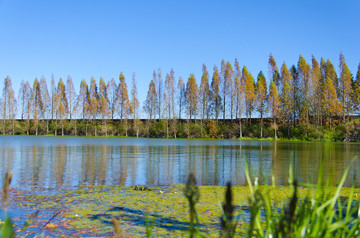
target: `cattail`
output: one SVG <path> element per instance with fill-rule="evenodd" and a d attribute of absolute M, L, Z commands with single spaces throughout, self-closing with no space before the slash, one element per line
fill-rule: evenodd
<path fill-rule="evenodd" d="M 233 215 L 235 208 L 233 204 L 232 203 L 232 195 L 231 182 L 227 182 L 227 187 L 225 195 L 225 202 L 222 207 L 223 207 L 223 215 L 221 218 L 221 229 L 222 227 L 221 236 L 224 237 L 233 237 L 234 233 L 234 225 L 232 225 Z"/>
<path fill-rule="evenodd" d="M 183 191 L 185 196 L 189 202 L 190 220 L 190 225 L 189 229 L 190 237 L 193 237 L 195 232 L 194 223 L 195 218 L 197 218 L 195 207 L 196 203 L 198 202 L 200 198 L 200 194 L 198 186 L 196 185 L 196 181 L 195 177 L 191 172 L 190 174 L 185 187 Z"/>

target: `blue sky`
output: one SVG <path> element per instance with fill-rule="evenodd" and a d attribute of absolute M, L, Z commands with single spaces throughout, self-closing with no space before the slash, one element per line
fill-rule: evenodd
<path fill-rule="evenodd" d="M 177 79 L 180 75 L 187 80 L 190 73 L 194 73 L 199 83 L 203 63 L 207 64 L 211 75 L 214 64 L 219 65 L 222 58 L 233 63 L 236 57 L 241 65 L 246 65 L 255 77 L 261 69 L 268 76 L 268 57 L 271 52 L 280 66 L 284 61 L 289 65 L 296 64 L 300 53 L 310 62 L 311 56 L 328 58 L 338 67 L 339 52 L 343 52 L 351 71 L 355 75 L 360 59 L 360 13 L 360 1 L 182 1 L 36 1 L 0 0 L 0 57 L 0 79 L 10 76 L 17 95 L 20 80 L 28 80 L 32 83 L 35 78 L 44 75 L 49 82 L 52 73 L 57 80 L 71 75 L 77 90 L 83 78 L 89 82 L 92 75 L 99 81 L 101 75 L 106 81 L 114 78 L 118 81 L 119 73 L 123 71 L 130 87 L 132 72 L 136 73 L 140 100 L 143 101 L 154 69 L 161 67 L 164 76 L 173 67 Z"/>

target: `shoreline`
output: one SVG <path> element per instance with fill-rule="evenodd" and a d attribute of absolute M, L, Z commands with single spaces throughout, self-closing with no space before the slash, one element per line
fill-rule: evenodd
<path fill-rule="evenodd" d="M 0 132 L 4 135 L 28 135 L 35 136 L 39 135 L 44 136 L 64 136 L 95 137 L 145 138 L 192 139 L 217 140 L 227 139 L 232 140 L 297 141 L 344 142 L 360 142 L 360 118 L 355 117 L 344 123 L 337 122 L 333 126 L 312 124 L 298 124 L 289 126 L 282 124 L 277 125 L 275 130 L 269 118 L 266 119 L 262 127 L 259 122 L 254 121 L 251 123 L 247 124 L 245 118 L 242 126 L 236 122 L 232 123 L 231 119 L 215 121 L 215 120 L 204 121 L 192 119 L 191 121 L 181 120 L 175 122 L 164 119 L 158 120 L 149 120 L 143 119 L 138 121 L 133 119 L 108 121 L 103 121 L 99 119 L 89 121 L 80 119 L 66 120 L 53 120 L 49 119 L 33 121 L 16 120 L 0 123 Z"/>
<path fill-rule="evenodd" d="M 163 137 L 147 137 L 125 136 L 105 136 L 101 135 L 93 136 L 68 135 L 55 135 L 51 134 L 45 135 L 28 135 L 16 134 L 14 135 L 0 135 L 2 137 L 8 137 L 12 136 L 16 137 L 20 136 L 25 137 L 42 137 L 65 138 L 102 138 L 134 139 L 144 139 L 175 140 L 200 140 L 219 141 L 223 141 L 227 140 L 234 141 L 259 141 L 294 142 L 311 142 L 334 143 L 349 143 L 353 144 L 360 143 L 359 141 L 333 141 L 324 139 L 308 138 L 300 138 L 302 139 L 296 138 L 278 138 L 276 139 L 271 137 L 263 138 L 252 137 L 230 138 L 179 138 L 167 137 L 169 138 Z"/>

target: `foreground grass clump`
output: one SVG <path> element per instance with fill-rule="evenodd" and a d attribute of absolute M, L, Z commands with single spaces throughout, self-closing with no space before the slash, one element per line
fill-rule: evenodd
<path fill-rule="evenodd" d="M 359 200 L 354 201 L 355 188 L 350 189 L 350 193 L 348 197 L 341 197 L 341 191 L 348 172 L 348 168 L 345 172 L 338 185 L 333 191 L 328 188 L 329 180 L 325 183 L 323 181 L 323 164 L 320 170 L 317 187 L 311 194 L 307 194 L 304 198 L 299 198 L 297 181 L 292 176 L 290 167 L 290 182 L 291 196 L 286 206 L 281 209 L 274 208 L 269 195 L 260 190 L 258 185 L 252 186 L 247 168 L 246 175 L 251 193 L 249 201 L 251 209 L 251 219 L 247 228 L 246 235 L 248 237 L 256 236 L 257 237 L 359 237 L 360 231 L 360 213 Z M 314 187 L 311 185 L 304 185 L 305 186 Z M 355 197 L 358 197 L 357 192 Z"/>

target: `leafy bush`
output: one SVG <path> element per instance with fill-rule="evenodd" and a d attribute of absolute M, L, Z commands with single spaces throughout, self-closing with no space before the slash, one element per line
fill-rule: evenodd
<path fill-rule="evenodd" d="M 344 136 L 346 141 L 360 142 L 360 119 L 355 119 L 346 123 L 343 128 L 344 130 Z"/>
<path fill-rule="evenodd" d="M 166 127 L 165 120 L 161 120 L 159 121 L 154 121 L 151 126 L 150 129 L 150 137 L 162 138 L 166 136 Z"/>

